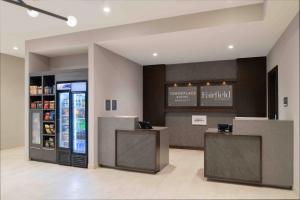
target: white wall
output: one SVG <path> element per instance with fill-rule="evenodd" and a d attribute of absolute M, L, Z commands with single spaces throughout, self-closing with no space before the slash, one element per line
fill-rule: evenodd
<path fill-rule="evenodd" d="M 300 157 L 299 148 L 299 106 L 299 12 L 298 14 L 289 25 L 285 32 L 283 34 L 269 53 L 267 57 L 267 66 L 269 71 L 277 65 L 278 65 L 278 70 L 279 78 L 278 76 L 279 110 L 279 119 L 294 120 L 294 189 L 299 193 L 300 189 L 299 182 L 300 182 L 299 173 L 300 170 L 299 165 L 299 155 Z M 288 97 L 288 107 L 283 107 L 283 97 Z"/>
<path fill-rule="evenodd" d="M 8 55 L 1 54 L 1 70 L 0 77 L 1 105 L 1 128 L 1 149 L 4 149 L 16 147 L 24 145 L 24 125 L 23 127 L 24 119 L 24 74 L 25 66 L 24 59 Z"/>
<path fill-rule="evenodd" d="M 79 69 L 88 68 L 88 54 L 76 54 L 74 55 L 61 56 L 53 57 L 49 58 L 49 69 L 52 70 L 64 70 L 75 69 Z"/>
<path fill-rule="evenodd" d="M 97 138 L 98 128 L 97 117 L 105 116 L 128 115 L 138 116 L 142 120 L 143 110 L 143 70 L 141 66 L 104 48 L 95 44 L 89 47 L 89 94 L 90 92 L 89 99 L 89 114 L 90 118 L 89 125 L 89 138 L 90 136 L 89 145 L 89 167 L 93 167 L 97 166 L 97 162 L 98 136 Z M 105 99 L 118 100 L 117 111 L 105 111 Z"/>

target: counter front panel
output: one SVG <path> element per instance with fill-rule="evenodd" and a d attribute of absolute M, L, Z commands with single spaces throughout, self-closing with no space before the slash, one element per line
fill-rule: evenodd
<path fill-rule="evenodd" d="M 234 182 L 246 183 L 253 184 L 260 184 L 262 180 L 262 159 L 261 152 L 262 148 L 261 145 L 262 143 L 261 136 L 231 135 L 232 134 L 227 135 L 219 133 L 205 133 L 205 148 L 204 152 L 205 158 L 205 164 L 204 171 L 205 175 L 208 179 L 223 180 Z"/>

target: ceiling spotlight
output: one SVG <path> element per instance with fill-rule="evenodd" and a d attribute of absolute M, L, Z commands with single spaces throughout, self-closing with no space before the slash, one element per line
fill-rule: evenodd
<path fill-rule="evenodd" d="M 157 57 L 158 55 L 157 51 L 156 53 L 155 51 L 152 55 L 154 56 L 152 57 Z"/>
<path fill-rule="evenodd" d="M 35 18 L 39 16 L 39 12 L 35 11 L 36 10 L 31 10 L 27 9 L 27 12 L 29 16 Z"/>
<path fill-rule="evenodd" d="M 75 27 L 77 24 L 77 19 L 73 16 L 68 16 L 67 21 L 66 20 L 67 25 L 71 27 Z"/>
<path fill-rule="evenodd" d="M 234 45 L 228 45 L 228 49 L 234 49 Z"/>
<path fill-rule="evenodd" d="M 13 49 L 14 50 L 18 50 L 20 48 L 18 46 L 14 46 Z"/>
<path fill-rule="evenodd" d="M 103 8 L 103 12 L 108 13 L 112 12 L 111 11 L 110 7 L 106 6 Z"/>

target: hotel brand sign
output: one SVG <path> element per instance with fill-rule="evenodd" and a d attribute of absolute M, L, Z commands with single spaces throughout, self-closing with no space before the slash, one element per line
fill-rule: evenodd
<path fill-rule="evenodd" d="M 214 107 L 229 107 L 233 106 L 233 89 L 232 85 L 223 85 L 219 86 L 201 86 L 200 89 L 201 92 L 200 97 L 200 104 L 201 106 Z"/>
<path fill-rule="evenodd" d="M 168 106 L 179 106 L 177 107 L 184 106 L 197 106 L 197 87 L 195 86 L 189 86 L 187 87 L 168 87 Z"/>
<path fill-rule="evenodd" d="M 207 107 L 233 107 L 233 89 L 232 85 L 214 85 L 212 86 L 200 86 L 200 106 Z M 172 87 L 168 87 L 168 107 L 198 107 L 198 86 L 175 87 L 171 86 Z"/>

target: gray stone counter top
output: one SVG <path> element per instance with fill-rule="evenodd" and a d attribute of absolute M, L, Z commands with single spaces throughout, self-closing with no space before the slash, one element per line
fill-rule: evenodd
<path fill-rule="evenodd" d="M 163 127 L 153 126 L 151 130 L 150 128 L 149 130 L 158 131 L 164 130 L 168 128 L 169 127 Z"/>
<path fill-rule="evenodd" d="M 219 133 L 218 128 L 208 128 L 205 133 L 214 133 L 222 135 L 232 135 L 232 132 L 220 132 Z"/>
<path fill-rule="evenodd" d="M 218 133 L 218 128 L 208 128 L 206 131 L 206 133 Z"/>
<path fill-rule="evenodd" d="M 140 132 L 147 133 L 147 132 L 152 134 L 155 133 L 165 133 L 164 129 L 165 130 L 169 127 L 162 127 L 154 126 L 156 127 L 152 127 L 152 129 L 142 129 L 138 128 L 133 130 L 127 130 L 125 131 L 132 132 Z M 119 129 L 117 129 L 121 131 L 123 130 Z"/>

